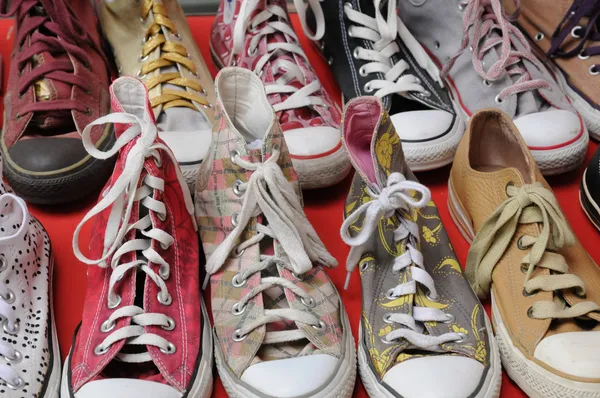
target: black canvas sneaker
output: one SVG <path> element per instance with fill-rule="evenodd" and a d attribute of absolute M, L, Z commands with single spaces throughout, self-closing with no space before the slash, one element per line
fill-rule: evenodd
<path fill-rule="evenodd" d="M 326 0 L 305 5 L 301 0 L 295 0 L 297 10 L 307 36 L 315 42 L 330 66 L 343 94 L 342 102 L 364 95 L 373 95 L 380 98 L 390 115 L 393 123 L 399 134 L 409 166 L 415 171 L 435 169 L 451 163 L 457 146 L 464 131 L 464 123 L 456 113 L 440 76 L 438 68 L 397 15 L 396 1 L 364 0 Z"/>

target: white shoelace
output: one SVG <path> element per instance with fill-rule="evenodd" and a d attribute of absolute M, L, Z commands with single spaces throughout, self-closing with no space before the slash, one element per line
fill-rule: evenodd
<path fill-rule="evenodd" d="M 328 106 L 322 98 L 314 95 L 321 90 L 321 83 L 317 80 L 307 84 L 301 69 L 295 62 L 281 57 L 283 55 L 302 57 L 308 64 L 308 59 L 300 45 L 297 37 L 289 22 L 285 10 L 279 6 L 270 4 L 250 21 L 252 14 L 261 0 L 244 0 L 241 5 L 239 15 L 234 27 L 233 40 L 233 49 L 229 63 L 230 66 L 235 66 L 234 57 L 243 51 L 247 31 L 249 27 L 255 34 L 251 40 L 248 49 L 248 55 L 255 55 L 258 50 L 258 46 L 262 38 L 270 35 L 281 34 L 292 39 L 292 43 L 286 42 L 267 43 L 267 52 L 258 59 L 253 72 L 260 76 L 264 72 L 263 68 L 273 59 L 271 66 L 273 77 L 285 71 L 274 83 L 265 86 L 267 95 L 275 94 L 284 95 L 289 95 L 285 100 L 272 106 L 276 112 L 305 107 L 320 106 L 326 107 Z M 300 89 L 290 84 L 294 79 L 304 85 Z M 280 17 L 279 21 L 268 21 L 274 16 Z M 257 29 L 263 22 L 267 22 L 263 28 Z"/>
<path fill-rule="evenodd" d="M 380 221 L 394 216 L 397 211 L 408 211 L 412 208 L 422 208 L 432 199 L 429 189 L 419 183 L 407 180 L 401 173 L 393 173 L 388 177 L 387 186 L 378 193 L 368 191 L 370 196 L 374 199 L 362 205 L 345 220 L 341 229 L 342 238 L 351 248 L 347 262 L 348 277 L 359 262 L 366 242 L 375 234 Z M 431 300 L 435 300 L 439 297 L 432 278 L 424 268 L 423 256 L 419 250 L 419 231 L 418 224 L 399 216 L 400 225 L 394 232 L 394 242 L 405 241 L 405 252 L 394 259 L 393 270 L 396 274 L 409 267 L 413 280 L 398 285 L 385 294 L 391 301 L 403 296 L 417 294 L 417 283 L 423 286 Z M 449 322 L 453 317 L 436 308 L 413 306 L 412 315 L 405 313 L 386 314 L 386 321 L 402 326 L 385 335 L 382 339 L 385 343 L 393 343 L 403 338 L 419 349 L 430 351 L 441 351 L 440 345 L 449 342 L 462 340 L 465 336 L 460 333 L 447 333 L 437 336 L 425 334 L 424 322 Z M 362 230 L 353 237 L 350 233 L 350 227 L 364 214 L 365 218 Z M 421 197 L 417 200 L 411 195 L 411 191 L 417 192 Z"/>
<path fill-rule="evenodd" d="M 412 35 L 397 14 L 396 0 L 387 0 L 387 18 L 383 16 L 381 8 L 384 0 L 374 0 L 375 18 L 353 9 L 350 2 L 344 3 L 344 11 L 349 20 L 355 23 L 348 28 L 349 36 L 372 42 L 372 48 L 356 47 L 353 53 L 354 58 L 370 62 L 363 65 L 358 71 L 361 76 L 380 73 L 384 75 L 384 79 L 374 79 L 365 84 L 364 91 L 381 98 L 391 94 L 402 94 L 410 92 L 417 92 L 424 96 L 428 96 L 432 93 L 427 91 L 419 78 L 411 74 L 406 74 L 410 67 L 406 60 L 401 60 L 394 65 L 392 57 L 400 51 L 396 39 L 398 35 L 414 57 L 420 67 L 428 73 L 434 81 L 443 87 L 443 83 L 438 69 L 423 48 Z M 309 4 L 317 21 L 317 32 L 313 35 L 307 27 L 305 14 L 306 6 L 301 0 L 294 0 L 297 9 L 304 10 L 298 13 L 306 34 L 314 40 L 321 40 L 325 32 L 323 12 L 319 0 L 310 0 Z"/>
<path fill-rule="evenodd" d="M 239 286 L 243 285 L 248 277 L 275 265 L 279 265 L 286 268 L 298 276 L 310 271 L 314 261 L 329 267 L 337 265 L 336 261 L 329 253 L 304 214 L 300 201 L 293 187 L 286 178 L 277 163 L 280 153 L 275 148 L 270 158 L 263 163 L 253 163 L 242 159 L 235 150 L 232 154 L 233 163 L 253 172 L 248 182 L 240 184 L 239 189 L 243 201 L 240 213 L 234 215 L 235 227 L 207 260 L 207 278 L 219 270 L 230 255 L 240 257 L 246 248 L 259 244 L 263 238 L 268 237 L 278 241 L 287 257 L 261 255 L 260 261 L 244 269 L 234 277 L 232 283 Z M 265 309 L 264 314 L 256 319 L 246 323 L 234 333 L 234 340 L 242 340 L 256 328 L 276 321 L 285 320 L 311 325 L 316 328 L 325 327 L 324 323 L 311 313 L 291 308 Z M 271 276 L 261 278 L 260 284 L 247 293 L 234 307 L 234 314 L 238 315 L 243 312 L 247 303 L 254 297 L 272 287 L 287 289 L 296 294 L 307 307 L 314 307 L 317 303 L 306 291 L 284 278 Z M 293 341 L 306 337 L 299 329 L 290 331 L 268 332 L 263 343 L 268 344 Z M 242 234 L 251 218 L 261 215 L 266 218 L 268 225 L 256 224 L 257 234 L 235 247 L 236 242 Z"/>
<path fill-rule="evenodd" d="M 15 293 L 3 282 L 6 278 L 2 276 L 2 271 L 10 267 L 3 255 L 0 259 L 0 325 L 3 327 L 0 330 L 0 335 L 8 335 L 9 339 L 17 334 L 20 329 L 17 319 L 17 312 L 13 308 L 13 304 L 15 300 Z M 13 363 L 18 363 L 23 359 L 22 354 L 6 341 L 0 339 L 0 381 L 4 381 L 8 388 L 15 390 L 19 389 L 24 386 L 25 382 L 18 374 L 15 367 L 7 365 Z M 22 217 L 19 228 L 14 234 L 0 238 L 0 246 L 9 245 L 21 241 L 25 232 L 28 227 L 30 218 L 26 204 L 22 199 L 11 193 L 5 193 L 0 196 L 0 208 L 10 202 L 19 206 L 22 213 Z"/>
<path fill-rule="evenodd" d="M 108 306 L 113 309 L 119 306 L 122 298 L 115 293 L 115 286 L 127 272 L 133 269 L 144 272 L 160 289 L 157 299 L 162 305 L 169 305 L 172 300 L 164 281 L 169 277 L 170 266 L 151 245 L 153 241 L 159 243 L 164 251 L 173 244 L 174 238 L 163 230 L 154 227 L 150 214 L 154 213 L 161 220 L 168 216 L 165 204 L 152 197 L 154 190 L 164 191 L 164 179 L 146 174 L 138 189 L 138 185 L 144 168 L 145 159 L 152 157 L 159 167 L 162 163 L 159 151 L 163 149 L 176 167 L 178 180 L 184 192 L 186 208 L 191 218 L 194 219 L 193 203 L 187 191 L 187 184 L 170 149 L 162 143 L 156 143 L 157 129 L 148 114 L 143 121 L 134 115 L 125 113 L 114 113 L 97 119 L 83 130 L 83 143 L 89 154 L 98 159 L 109 159 L 137 136 L 137 141 L 128 154 L 123 171 L 112 187 L 103 193 L 103 197 L 85 216 L 76 228 L 73 238 L 73 250 L 78 259 L 88 265 L 97 265 L 104 268 L 108 267 L 106 260 L 112 256 L 110 266 L 112 270 L 109 282 Z M 175 345 L 158 335 L 145 332 L 145 326 L 158 326 L 170 331 L 174 326 L 174 320 L 161 313 L 145 313 L 143 308 L 133 305 L 129 305 L 114 311 L 101 327 L 102 332 L 109 333 L 115 328 L 117 322 L 123 318 L 131 318 L 131 323 L 109 334 L 95 350 L 96 354 L 101 355 L 108 351 L 112 345 L 122 340 L 128 345 L 148 345 L 157 347 L 164 353 L 171 354 L 175 352 Z M 105 231 L 103 256 L 97 259 L 90 259 L 81 252 L 79 245 L 79 234 L 84 224 L 111 205 L 112 207 Z M 105 152 L 98 150 L 91 141 L 90 134 L 92 126 L 105 124 L 114 123 L 132 124 L 129 128 L 118 137 L 113 147 Z M 134 354 L 122 353 L 116 355 L 120 361 L 133 363 L 147 362 L 152 360 L 148 352 Z M 128 224 L 135 202 L 148 209 L 148 214 L 132 224 Z M 140 252 L 146 260 L 140 259 L 125 263 L 120 263 L 122 256 L 132 252 Z M 135 238 L 122 242 L 131 231 L 146 238 L 141 239 Z M 159 265 L 158 274 L 149 264 Z"/>

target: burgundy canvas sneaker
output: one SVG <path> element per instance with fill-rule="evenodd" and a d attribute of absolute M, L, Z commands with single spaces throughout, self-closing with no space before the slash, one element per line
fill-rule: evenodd
<path fill-rule="evenodd" d="M 238 66 L 254 71 L 261 79 L 266 88 L 269 101 L 277 113 L 301 187 L 306 189 L 330 186 L 342 180 L 350 171 L 350 162 L 342 145 L 340 126 L 341 117 L 340 112 L 320 83 L 299 43 L 289 19 L 286 2 L 282 0 L 222 0 L 212 29 L 211 52 L 217 67 Z"/>
<path fill-rule="evenodd" d="M 81 142 L 81 132 L 86 125 L 109 112 L 109 66 L 103 52 L 95 13 L 89 0 L 0 0 L 0 17 L 15 17 L 14 47 L 11 58 L 7 92 L 4 99 L 5 111 L 0 147 L 4 157 L 6 177 L 17 193 L 28 201 L 44 204 L 62 203 L 77 200 L 100 188 L 112 171 L 113 162 L 94 158 L 87 153 Z M 105 148 L 112 144 L 114 137 L 110 127 L 94 126 L 90 135 L 92 144 L 98 148 Z"/>
<path fill-rule="evenodd" d="M 92 156 L 103 160 L 118 153 L 115 169 L 98 202 L 82 220 L 73 237 L 74 251 L 79 260 L 88 265 L 88 286 L 81 325 L 77 331 L 63 371 L 61 398 L 88 398 L 103 397 L 202 398 L 210 396 L 212 389 L 212 342 L 206 309 L 201 298 L 199 244 L 192 200 L 184 177 L 173 153 L 158 136 L 158 131 L 144 83 L 132 77 L 121 77 L 111 85 L 113 114 L 96 120 L 83 130 L 83 143 Z M 113 122 L 117 138 L 116 143 L 105 152 L 95 149 L 90 138 L 91 128 Z M 81 253 L 79 243 L 79 234 L 82 226 L 92 218 L 96 221 L 88 255 Z"/>

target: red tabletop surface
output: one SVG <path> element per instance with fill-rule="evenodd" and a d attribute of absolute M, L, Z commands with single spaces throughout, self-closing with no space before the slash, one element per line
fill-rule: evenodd
<path fill-rule="evenodd" d="M 31 213 L 39 219 L 50 234 L 56 261 L 54 275 L 54 308 L 62 357 L 65 358 L 69 350 L 75 328 L 80 321 L 86 287 L 86 266 L 78 262 L 72 251 L 72 237 L 74 229 L 85 214 L 97 200 L 93 197 L 80 204 L 60 207 L 44 207 L 29 205 Z M 357 337 L 361 308 L 361 292 L 358 272 L 353 275 L 348 290 L 342 290 L 346 275 L 345 264 L 348 248 L 341 240 L 339 232 L 342 221 L 343 204 L 351 181 L 351 176 L 335 187 L 305 192 L 304 199 L 307 216 L 331 253 L 336 257 L 340 265 L 328 273 L 340 292 L 351 322 L 353 335 Z M 588 150 L 586 161 L 577 171 L 548 179 L 574 231 L 596 262 L 600 261 L 599 233 L 588 220 L 580 206 L 578 196 L 579 185 L 584 169 L 598 144 L 592 141 Z M 450 166 L 442 169 L 416 174 L 420 181 L 430 188 L 459 259 L 464 266 L 469 246 L 452 222 L 447 209 L 447 182 Z M 340 101 L 341 94 L 325 61 L 316 51 L 308 39 L 303 35 L 297 16 L 293 15 L 292 20 L 304 48 L 323 85 L 334 98 Z M 212 73 L 216 77 L 217 70 L 211 62 L 209 40 L 213 17 L 188 17 L 195 39 Z M 12 21 L 2 20 L 0 24 L 0 53 L 3 58 L 3 94 L 6 87 L 14 33 Z M 504 374 L 502 383 L 501 398 L 518 398 L 527 396 Z M 368 397 L 358 377 L 353 397 Z M 227 396 L 217 376 L 213 396 L 220 397 Z M 89 224 L 82 232 L 83 240 L 88 240 L 90 233 Z M 80 247 L 88 247 L 84 241 Z M 489 302 L 485 306 L 489 314 Z"/>

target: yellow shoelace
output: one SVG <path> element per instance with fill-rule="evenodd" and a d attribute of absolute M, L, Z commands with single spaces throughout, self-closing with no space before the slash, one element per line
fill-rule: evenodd
<path fill-rule="evenodd" d="M 169 42 L 162 32 L 163 27 L 171 31 L 174 35 L 178 35 L 175 25 L 169 18 L 165 7 L 152 0 L 143 0 L 141 17 L 144 21 L 153 12 L 153 22 L 149 27 L 145 36 L 145 43 L 142 50 L 142 60 L 159 47 L 161 53 L 158 59 L 145 62 L 141 67 L 140 74 L 142 78 L 146 75 L 158 69 L 165 67 L 182 65 L 197 76 L 196 67 L 188 55 L 186 48 L 180 43 Z M 150 99 L 152 108 L 163 104 L 163 110 L 173 107 L 187 107 L 193 109 L 197 109 L 193 102 L 209 107 L 209 103 L 206 99 L 194 93 L 190 93 L 186 90 L 175 90 L 164 87 L 161 94 Z M 167 72 L 143 80 L 149 90 L 161 84 L 169 84 L 194 90 L 203 94 L 206 93 L 200 83 L 196 80 L 183 77 L 179 72 Z"/>
<path fill-rule="evenodd" d="M 519 224 L 538 224 L 542 229 L 537 237 L 526 235 L 520 236 L 518 244 L 522 250 L 531 249 L 521 261 L 523 268 L 526 272 L 524 283 L 524 293 L 533 294 L 538 291 L 555 292 L 553 301 L 538 301 L 529 309 L 529 316 L 538 319 L 571 318 L 583 316 L 600 309 L 597 303 L 590 301 L 581 302 L 569 307 L 559 291 L 573 289 L 582 297 L 585 293 L 585 283 L 576 275 L 570 274 L 565 258 L 554 251 L 565 246 L 574 245 L 575 238 L 568 225 L 553 194 L 540 183 L 535 183 L 518 188 L 510 184 L 507 188 L 508 199 L 502 203 L 483 225 L 473 242 L 468 254 L 466 274 L 479 297 L 489 294 L 493 269 L 507 249 L 517 230 Z M 532 273 L 536 267 L 544 268 L 550 270 L 550 274 L 531 278 Z"/>

